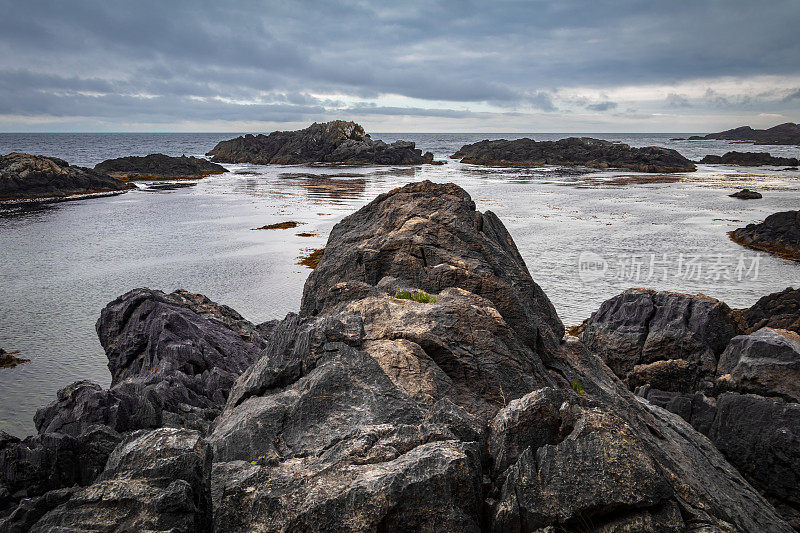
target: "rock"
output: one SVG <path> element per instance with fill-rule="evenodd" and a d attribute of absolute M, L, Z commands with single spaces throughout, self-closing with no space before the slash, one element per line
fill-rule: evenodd
<path fill-rule="evenodd" d="M 11 352 L 7 352 L 0 348 L 0 368 L 10 368 L 30 361 L 28 359 L 15 356 L 19 351 Z"/>
<path fill-rule="evenodd" d="M 793 402 L 800 402 L 800 335 L 791 331 L 762 328 L 754 333 L 733 337 L 721 356 L 718 365 L 718 385 L 726 390 L 733 390 L 743 393 L 751 393 L 763 396 L 777 396 Z"/>
<path fill-rule="evenodd" d="M 746 200 L 753 199 L 761 199 L 762 195 L 758 192 L 747 189 L 743 189 L 740 191 L 729 195 L 729 197 L 732 197 Z"/>
<path fill-rule="evenodd" d="M 0 201 L 35 199 L 61 199 L 71 196 L 103 193 L 108 194 L 118 194 L 137 187 L 133 184 L 129 184 L 100 172 L 82 167 L 72 166 L 60 159 L 14 152 L 0 158 Z"/>
<path fill-rule="evenodd" d="M 315 123 L 305 129 L 296 131 L 279 131 L 266 135 L 261 134 L 254 136 L 250 134 L 218 143 L 207 155 L 213 156 L 212 161 L 223 163 L 288 164 L 316 163 L 318 162 L 363 165 L 417 165 L 432 162 L 432 153 L 427 159 L 413 142 L 399 141 L 389 144 L 379 141 L 373 141 L 359 124 L 338 120 L 325 123 Z"/>
<path fill-rule="evenodd" d="M 45 514 L 31 527 L 30 532 L 61 531 L 172 531 L 181 532 L 210 531 L 211 513 L 209 480 L 211 467 L 211 454 L 207 444 L 202 440 L 197 432 L 183 429 L 162 428 L 157 430 L 134 432 L 117 446 L 109 458 L 104 471 L 92 485 L 71 493 L 67 500 Z"/>
<path fill-rule="evenodd" d="M 642 172 L 688 172 L 696 170 L 694 164 L 674 150 L 658 147 L 633 148 L 625 144 L 589 138 L 577 138 L 573 137 L 554 141 L 536 141 L 526 138 L 511 141 L 505 140 L 486 140 L 464 146 L 450 157 L 465 163 L 492 166 L 536 166 L 540 165 L 583 166 L 594 168 L 619 168 Z"/>
<path fill-rule="evenodd" d="M 135 156 L 130 156 L 106 160 L 96 165 L 93 169 L 124 181 L 139 180 L 185 179 L 199 179 L 209 175 L 228 172 L 225 167 L 197 157 L 172 157 L 158 153 L 141 157 Z"/>
<path fill-rule="evenodd" d="M 604 302 L 601 306 L 586 322 L 580 337 L 587 347 L 602 358 L 616 375 L 627 380 L 631 390 L 653 379 L 666 390 L 681 392 L 694 391 L 710 385 L 714 380 L 718 358 L 732 337 L 744 330 L 738 317 L 724 302 L 701 295 L 690 295 L 641 289 L 629 289 L 621 294 Z"/>
<path fill-rule="evenodd" d="M 789 287 L 783 291 L 771 294 L 761 298 L 752 306 L 742 312 L 747 328 L 747 332 L 751 333 L 765 327 L 788 330 L 800 333 L 800 288 L 796 289 Z"/>
<path fill-rule="evenodd" d="M 757 144 L 796 145 L 800 145 L 800 125 L 789 122 L 763 130 L 755 129 L 745 126 L 717 133 L 713 133 L 703 136 L 692 136 L 687 140 L 705 140 L 709 139 L 743 141 L 751 141 Z"/>
<path fill-rule="evenodd" d="M 488 299 L 523 341 L 538 351 L 557 346 L 564 333 L 564 328 L 547 296 L 533 280 L 513 241 L 500 220 L 492 212 L 478 213 L 469 195 L 461 188 L 451 184 L 440 185 L 425 181 L 405 186 L 382 195 L 356 213 L 342 220 L 332 231 L 321 262 L 310 276 L 304 288 L 301 315 L 312 316 L 332 310 L 340 303 L 370 295 L 391 293 L 393 287 L 377 288 L 378 283 L 385 278 L 395 278 L 399 284 L 437 294 L 446 287 L 457 287 Z"/>
<path fill-rule="evenodd" d="M 729 233 L 730 238 L 737 243 L 749 247 L 769 252 L 790 259 L 800 261 L 800 211 L 786 211 L 772 214 L 759 224 L 749 224 L 744 228 L 737 229 Z"/>
<path fill-rule="evenodd" d="M 721 156 L 713 155 L 707 155 L 699 162 L 702 164 L 720 164 L 744 166 L 795 166 L 800 164 L 797 158 L 776 157 L 764 152 L 746 152 L 730 151 Z"/>

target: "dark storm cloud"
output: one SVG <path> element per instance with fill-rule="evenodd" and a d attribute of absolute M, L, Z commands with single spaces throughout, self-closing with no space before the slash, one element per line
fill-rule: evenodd
<path fill-rule="evenodd" d="M 551 113 L 563 110 L 552 94 L 559 88 L 581 86 L 599 88 L 643 84 L 666 84 L 718 76 L 798 75 L 800 2 L 789 0 L 769 2 L 769 7 L 749 1 L 662 2 L 656 3 L 625 0 L 602 2 L 475 1 L 374 3 L 358 1 L 295 2 L 111 1 L 0 1 L 0 106 L 4 115 L 115 118 L 130 120 L 201 120 L 300 121 L 333 109 L 352 109 L 373 114 L 463 118 L 479 116 L 461 108 L 483 104 L 501 107 L 511 113 L 524 108 Z M 614 110 L 618 102 L 593 100 L 582 105 L 593 112 Z M 395 99 L 371 109 L 356 107 L 357 100 Z M 677 94 L 667 97 L 664 107 L 679 107 L 689 101 Z M 431 102 L 429 106 L 397 103 L 399 97 Z M 798 101 L 797 93 L 783 98 L 788 104 Z"/>

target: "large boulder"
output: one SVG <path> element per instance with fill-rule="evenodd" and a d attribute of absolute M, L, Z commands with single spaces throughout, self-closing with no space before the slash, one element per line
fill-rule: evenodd
<path fill-rule="evenodd" d="M 617 168 L 643 172 L 688 172 L 696 170 L 695 164 L 674 150 L 660 147 L 633 148 L 626 144 L 590 138 L 581 138 L 573 137 L 554 141 L 537 141 L 527 138 L 512 140 L 486 140 L 461 147 L 451 158 L 460 160 L 464 163 L 492 166 L 537 166 L 541 165 L 582 166 L 594 168 Z"/>
<path fill-rule="evenodd" d="M 749 224 L 744 228 L 739 228 L 729 233 L 730 239 L 737 243 L 748 247 L 773 253 L 786 258 L 800 261 L 800 211 L 786 211 L 772 214 L 759 224 Z"/>
<path fill-rule="evenodd" d="M 267 135 L 255 135 L 250 134 L 218 143 L 207 155 L 213 156 L 212 161 L 222 163 L 282 164 L 325 163 L 394 165 L 416 165 L 433 162 L 430 152 L 423 155 L 413 142 L 399 141 L 389 144 L 379 141 L 373 141 L 359 124 L 338 120 L 325 123 L 315 123 L 303 130 L 291 131 L 277 131 Z"/>
<path fill-rule="evenodd" d="M 627 381 L 631 389 L 648 382 L 661 389 L 686 392 L 707 388 L 714 382 L 718 359 L 730 340 L 743 329 L 740 318 L 724 302 L 702 295 L 691 295 L 669 292 L 659 292 L 647 289 L 630 289 L 608 300 L 584 323 L 581 338 L 588 348 L 601 357 L 616 375 Z"/>
<path fill-rule="evenodd" d="M 762 297 L 752 306 L 744 311 L 743 315 L 747 328 L 747 332 L 753 332 L 765 327 L 788 330 L 800 333 L 800 288 L 796 289 L 789 287 L 785 290 Z"/>
<path fill-rule="evenodd" d="M 198 179 L 209 175 L 227 172 L 225 167 L 202 158 L 184 156 L 178 157 L 173 157 L 158 153 L 145 156 L 131 156 L 109 159 L 95 165 L 95 170 L 125 181 L 136 180 L 184 179 Z"/>
<path fill-rule="evenodd" d="M 61 198 L 77 195 L 92 194 L 117 194 L 137 187 L 98 171 L 72 165 L 61 159 L 15 152 L 0 157 L 0 201 L 7 200 Z"/>

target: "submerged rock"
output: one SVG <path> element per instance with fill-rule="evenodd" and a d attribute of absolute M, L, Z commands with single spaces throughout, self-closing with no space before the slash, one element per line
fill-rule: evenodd
<path fill-rule="evenodd" d="M 728 195 L 731 197 L 747 200 L 750 199 L 761 199 L 762 195 L 758 192 L 747 189 L 743 189 L 735 193 Z"/>
<path fill-rule="evenodd" d="M 785 211 L 770 215 L 763 222 L 756 224 L 749 224 L 744 228 L 737 229 L 729 233 L 731 239 L 735 242 L 742 245 L 776 254 L 793 260 L 800 261 L 800 211 Z"/>
<path fill-rule="evenodd" d="M 744 166 L 795 166 L 799 164 L 797 158 L 775 157 L 768 153 L 760 152 L 744 152 L 730 151 L 721 156 L 713 155 L 707 155 L 699 162 L 703 164 L 720 164 Z"/>
<path fill-rule="evenodd" d="M 225 167 L 197 157 L 171 157 L 160 153 L 144 156 L 130 156 L 106 160 L 96 165 L 94 169 L 124 181 L 141 180 L 182 179 L 198 179 L 209 175 L 227 172 Z"/>
<path fill-rule="evenodd" d="M 526 138 L 511 141 L 505 140 L 486 140 L 464 146 L 450 157 L 465 163 L 492 166 L 535 166 L 542 165 L 583 166 L 594 168 L 619 168 L 642 172 L 690 172 L 696 169 L 694 163 L 684 157 L 675 150 L 658 147 L 633 148 L 625 144 L 590 138 L 577 138 L 573 137 L 554 141 L 536 141 Z"/>
<path fill-rule="evenodd" d="M 423 155 L 413 142 L 399 141 L 389 144 L 379 141 L 373 141 L 359 124 L 338 120 L 325 123 L 315 123 L 303 130 L 274 132 L 268 135 L 255 135 L 250 134 L 218 143 L 207 155 L 213 156 L 212 161 L 223 163 L 284 164 L 319 163 L 335 163 L 369 165 L 417 165 L 433 162 L 433 156 L 429 152 Z"/>
<path fill-rule="evenodd" d="M 11 352 L 7 352 L 0 347 L 0 368 L 10 368 L 30 361 L 24 358 L 18 357 L 15 355 L 19 353 L 18 351 Z"/>
<path fill-rule="evenodd" d="M 745 126 L 717 133 L 713 133 L 703 136 L 691 136 L 687 140 L 701 140 L 710 139 L 744 141 L 751 141 L 757 144 L 792 145 L 800 145 L 800 124 L 788 122 L 766 129 L 761 130 Z"/>
<path fill-rule="evenodd" d="M 129 184 L 100 172 L 87 168 L 70 165 L 61 159 L 15 152 L 0 157 L 0 201 L 9 200 L 42 199 L 62 199 L 70 196 L 103 193 L 120 193 L 137 187 L 133 184 Z"/>

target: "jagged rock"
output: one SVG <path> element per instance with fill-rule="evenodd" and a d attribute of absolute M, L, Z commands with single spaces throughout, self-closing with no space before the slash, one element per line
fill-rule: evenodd
<path fill-rule="evenodd" d="M 160 153 L 144 156 L 129 156 L 106 160 L 94 166 L 95 170 L 125 181 L 136 180 L 184 179 L 198 179 L 209 175 L 227 172 L 225 167 L 197 157 L 171 157 Z"/>
<path fill-rule="evenodd" d="M 24 199 L 64 198 L 69 196 L 100 193 L 120 193 L 137 187 L 133 184 L 129 184 L 100 172 L 87 168 L 69 165 L 66 161 L 56 158 L 14 152 L 0 157 L 0 201 Z"/>
<path fill-rule="evenodd" d="M 768 396 L 778 396 L 794 402 L 800 401 L 800 335 L 791 331 L 763 328 L 749 335 L 736 336 L 732 339 L 721 356 L 718 365 L 718 384 L 722 389 Z"/>
<path fill-rule="evenodd" d="M 699 162 L 703 164 L 721 164 L 745 166 L 761 166 L 765 165 L 774 166 L 795 166 L 800 164 L 797 158 L 775 157 L 768 153 L 760 152 L 746 152 L 730 151 L 721 156 L 713 155 L 707 155 Z"/>
<path fill-rule="evenodd" d="M 713 133 L 703 136 L 691 136 L 687 140 L 698 140 L 711 139 L 745 141 L 751 141 L 757 144 L 792 145 L 800 145 L 800 125 L 794 123 L 788 122 L 764 130 L 754 129 L 749 126 L 745 126 L 717 133 Z"/>
<path fill-rule="evenodd" d="M 391 287 L 380 289 L 375 286 L 383 279 L 390 276 L 407 285 L 436 294 L 447 287 L 457 287 L 481 296 L 492 302 L 508 325 L 514 328 L 521 340 L 539 351 L 557 346 L 565 330 L 547 296 L 533 280 L 513 241 L 500 220 L 491 211 L 481 214 L 475 210 L 475 204 L 464 190 L 452 184 L 436 184 L 425 181 L 408 185 L 382 195 L 356 213 L 342 220 L 332 231 L 321 263 L 309 277 L 304 289 L 300 314 L 310 316 L 330 311 L 338 304 L 372 294 L 385 294 Z"/>
<path fill-rule="evenodd" d="M 762 195 L 758 192 L 747 189 L 743 189 L 735 193 L 729 195 L 729 197 L 732 197 L 746 200 L 753 199 L 761 199 Z"/>
<path fill-rule="evenodd" d="M 703 382 L 710 384 L 715 377 L 718 358 L 731 338 L 743 331 L 737 315 L 723 302 L 703 295 L 690 295 L 641 289 L 628 289 L 619 295 L 606 301 L 585 323 L 581 338 L 588 348 L 600 356 L 619 378 L 628 379 L 631 390 L 644 383 L 649 378 L 655 379 L 667 390 L 686 392 L 701 389 Z"/>
<path fill-rule="evenodd" d="M 762 297 L 752 306 L 742 313 L 747 326 L 747 332 L 751 333 L 765 327 L 788 330 L 800 333 L 800 288 L 796 289 L 789 287 L 783 291 L 775 293 Z"/>
<path fill-rule="evenodd" d="M 739 228 L 729 233 L 732 240 L 738 244 L 773 253 L 791 259 L 800 261 L 800 211 L 787 211 L 772 214 L 759 224 L 749 224 L 744 228 Z"/>
<path fill-rule="evenodd" d="M 593 168 L 619 168 L 642 172 L 688 172 L 696 170 L 695 165 L 676 151 L 671 149 L 656 147 L 633 148 L 625 144 L 590 138 L 580 138 L 575 137 L 552 141 L 536 141 L 526 138 L 511 141 L 505 140 L 486 140 L 464 146 L 450 157 L 465 163 L 492 166 L 536 166 L 540 165 L 585 166 Z"/>
<path fill-rule="evenodd" d="M 254 136 L 250 134 L 218 143 L 207 155 L 213 156 L 212 161 L 224 163 L 281 164 L 296 164 L 322 162 L 329 163 L 390 165 L 417 165 L 432 162 L 432 154 L 423 156 L 421 150 L 415 148 L 415 143 L 402 141 L 387 144 L 382 141 L 373 141 L 359 124 L 339 120 L 325 123 L 315 123 L 305 129 L 296 131 L 279 131 L 266 135 L 261 134 Z"/>
<path fill-rule="evenodd" d="M 209 480 L 211 465 L 211 454 L 207 444 L 202 440 L 197 432 L 183 429 L 163 428 L 150 431 L 141 431 L 133 433 L 117 446 L 109 458 L 103 472 L 93 484 L 70 494 L 67 500 L 45 514 L 30 528 L 31 532 L 70 531 L 168 531 L 183 532 L 210 531 L 211 513 Z"/>
<path fill-rule="evenodd" d="M 11 368 L 24 363 L 29 362 L 29 360 L 24 358 L 18 357 L 14 355 L 20 352 L 7 352 L 0 347 L 0 368 Z"/>

